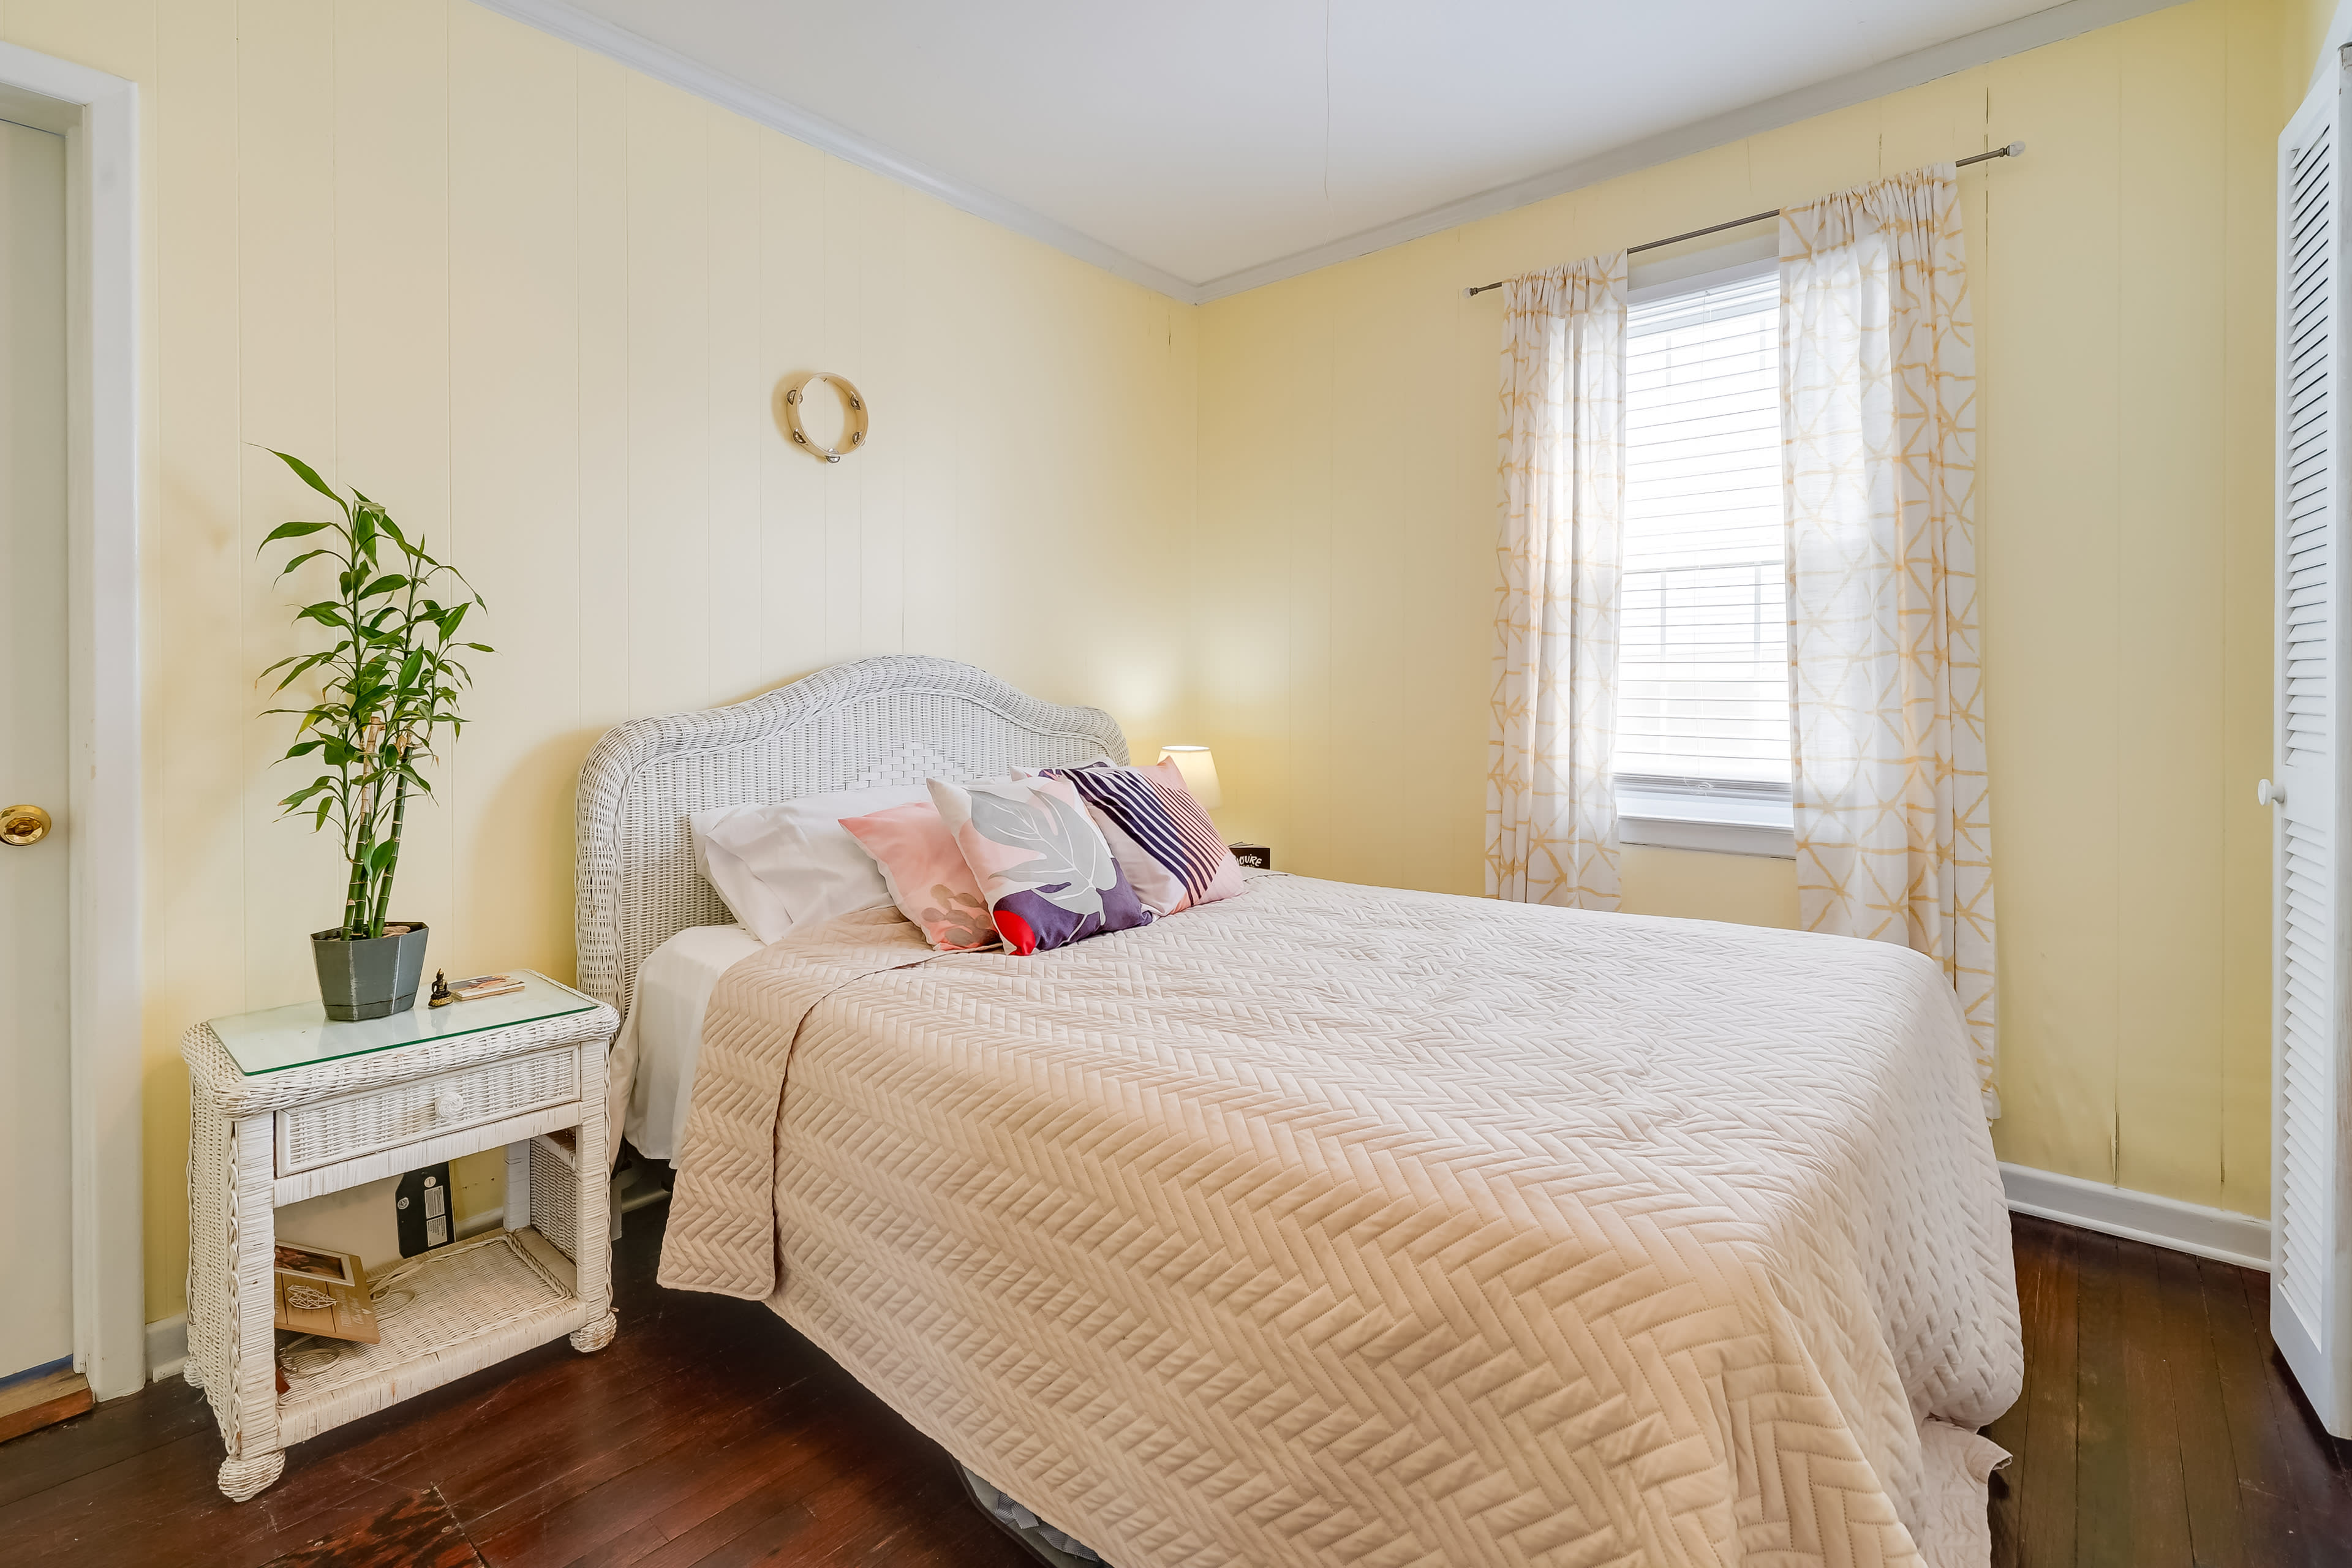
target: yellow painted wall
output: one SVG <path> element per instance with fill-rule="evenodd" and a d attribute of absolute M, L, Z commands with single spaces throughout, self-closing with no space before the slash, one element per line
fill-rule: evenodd
<path fill-rule="evenodd" d="M 492 601 L 474 717 L 410 849 L 399 904 L 434 924 L 436 965 L 571 970 L 571 798 L 578 761 L 614 721 L 739 698 L 839 658 L 906 648 L 969 658 L 1041 695 L 1109 708 L 1137 744 L 1209 740 L 1227 782 L 1221 824 L 1311 874 L 1475 892 L 1478 888 L 1492 563 L 1497 301 L 1460 288 L 2022 137 L 2030 156 L 1963 175 L 1979 343 L 1984 594 L 2003 942 L 2004 1158 L 2252 1213 L 2267 1210 L 2266 822 L 2250 796 L 2269 749 L 2272 156 L 2327 25 L 2313 0 L 2203 0 L 1194 310 L 1170 302 L 460 0 L 0 0 L 0 38 L 126 76 L 142 85 L 149 1316 L 180 1308 L 185 1089 L 175 1039 L 189 1021 L 306 994 L 305 931 L 333 917 L 331 846 L 272 817 L 282 725 L 259 720 L 250 675 L 295 643 L 254 544 L 308 501 L 252 443 L 301 451 L 446 544 Z M 1786 925 L 1795 903 L 1786 863 L 1632 848 L 1624 859 L 1629 909 Z M 855 376 L 877 409 L 872 449 L 833 469 L 788 450 L 770 422 L 776 380 L 820 365 Z"/>
<path fill-rule="evenodd" d="M 2347 35 L 2335 27 L 2335 18 L 2342 6 L 2341 0 L 2283 0 L 2284 36 L 2283 60 L 2295 101 L 2299 101 L 2315 65 L 2332 33 L 2340 43 Z"/>
<path fill-rule="evenodd" d="M 1108 707 L 1141 748 L 1176 736 L 1184 632 L 1173 611 L 1193 501 L 1195 312 L 460 0 L 0 0 L 0 39 L 131 78 L 142 88 L 147 1236 L 149 1318 L 179 1310 L 184 1266 L 184 1081 L 175 1041 L 190 1022 L 310 994 L 306 931 L 333 921 L 339 886 L 330 842 L 273 819 L 271 802 L 299 781 L 267 763 L 289 739 L 251 678 L 297 641 L 255 545 L 275 522 L 315 509 L 257 444 L 302 453 L 446 546 L 490 601 L 470 725 L 442 774 L 442 805 L 412 826 L 395 910 L 433 925 L 432 963 L 457 973 L 513 964 L 572 973 L 572 814 L 576 768 L 598 733 L 625 718 L 733 700 L 840 658 L 905 649 L 967 658 L 1041 696 Z M 815 366 L 851 375 L 875 409 L 871 448 L 834 468 L 788 448 L 770 421 L 777 379 Z"/>
<path fill-rule="evenodd" d="M 1274 844 L 1285 867 L 1348 879 L 1479 891 L 1495 526 L 1498 296 L 1465 300 L 1461 289 L 2022 139 L 2030 153 L 1961 175 L 1971 260 L 1981 408 L 1979 529 L 2001 949 L 2004 1159 L 2252 1214 L 2268 1211 L 2267 820 L 2252 794 L 2269 760 L 2274 138 L 2307 79 L 2315 23 L 2289 40 L 2286 9 L 2267 0 L 2200 0 L 1210 305 L 1202 311 L 1196 712 L 1225 781 L 1224 826 Z M 1637 849 L 1623 863 L 1628 908 L 1780 924 L 1795 918 L 1790 863 Z"/>

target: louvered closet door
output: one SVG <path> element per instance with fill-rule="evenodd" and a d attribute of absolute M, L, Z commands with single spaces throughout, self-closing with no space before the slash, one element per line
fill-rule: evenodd
<path fill-rule="evenodd" d="M 2347 984 L 2347 837 L 2338 781 L 2352 779 L 2342 754 L 2345 646 L 2340 604 L 2346 552 L 2344 293 L 2346 234 L 2341 153 L 2346 103 L 2340 72 L 2309 99 L 2281 137 L 2281 234 L 2276 759 L 2270 786 L 2274 819 L 2273 1336 L 2326 1426 L 2337 1436 L 2352 1435 L 2352 1300 L 2338 1240 L 2347 1194 L 2347 1150 L 2337 1109 L 2352 1079 L 2346 1068 Z"/>

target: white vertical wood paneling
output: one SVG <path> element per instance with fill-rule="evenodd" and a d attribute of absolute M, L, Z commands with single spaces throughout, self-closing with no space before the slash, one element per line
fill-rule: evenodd
<path fill-rule="evenodd" d="M 708 340 L 710 343 L 705 405 L 709 437 L 709 529 L 704 569 L 711 631 L 707 690 L 748 695 L 761 686 L 759 473 L 761 425 L 766 416 L 768 376 L 757 331 L 748 328 L 758 320 L 760 235 L 758 145 L 764 132 L 748 121 L 715 110 L 705 110 L 711 175 L 708 219 Z M 742 323 L 746 330 L 719 331 L 719 323 Z"/>
<path fill-rule="evenodd" d="M 579 659 L 589 607 L 582 455 L 577 80 L 562 45 L 462 5 L 449 9 L 448 145 L 468 150 L 448 165 L 448 398 L 451 536 L 466 573 L 490 605 L 482 632 L 499 652 L 469 659 L 478 681 L 466 707 L 472 722 L 449 753 L 441 813 L 455 827 L 446 952 L 508 952 L 499 963 L 560 970 L 568 960 L 569 888 L 508 871 L 514 859 L 559 860 L 570 852 L 571 782 L 546 752 L 546 722 L 583 723 Z"/>
<path fill-rule="evenodd" d="M 578 204 L 572 241 L 577 289 L 575 415 L 579 429 L 577 536 L 574 544 L 581 587 L 578 667 L 579 721 L 583 731 L 596 734 L 636 712 L 630 697 L 633 582 L 630 508 L 632 458 L 627 391 L 631 375 L 628 284 L 631 265 L 627 166 L 629 73 L 600 57 L 573 52 L 562 64 L 572 88 Z"/>
<path fill-rule="evenodd" d="M 338 880 L 333 838 L 278 819 L 277 802 L 302 782 L 298 764 L 272 766 L 290 742 L 289 721 L 257 716 L 268 703 L 253 679 L 261 668 L 312 642 L 292 626 L 292 607 L 332 591 L 332 575 L 320 561 L 281 583 L 275 576 L 285 552 L 257 553 L 260 540 L 284 520 L 310 515 L 320 500 L 263 447 L 295 453 L 331 476 L 340 473 L 336 205 L 338 142 L 334 9 L 301 0 L 247 0 L 236 12 L 237 178 L 233 216 L 237 230 L 238 411 L 242 464 L 240 496 L 241 644 L 204 651 L 180 672 L 205 671 L 242 696 L 244 863 L 236 907 L 244 934 L 242 994 L 283 998 L 296 995 L 312 971 L 305 933 L 333 923 L 333 893 L 301 895 Z M 398 493 L 405 488 L 389 472 L 368 490 Z M 419 327 L 439 337 L 446 327 L 438 316 Z M 442 385 L 418 386 L 419 395 L 439 396 Z M 427 458 L 432 481 L 441 479 L 440 465 Z M 186 686 L 202 691 L 210 680 L 187 679 Z M 169 526 L 152 518 L 144 532 Z"/>
<path fill-rule="evenodd" d="M 295 451 L 365 489 L 437 555 L 465 561 L 468 543 L 452 529 L 451 139 L 448 61 L 450 12 L 444 0 L 335 0 L 331 50 L 333 184 L 306 199 L 325 205 L 333 250 L 333 358 L 320 369 L 333 378 L 335 427 L 331 455 Z M 394 915 L 415 919 L 425 907 L 451 910 L 457 918 L 436 934 L 454 945 L 471 945 L 457 900 L 456 826 L 465 779 L 445 767 L 436 778 L 434 799 L 413 807 L 405 821 Z M 302 763 L 289 763 L 264 778 L 264 795 L 275 801 L 303 781 Z M 310 492 L 296 489 L 284 516 L 315 515 Z M 298 952 L 284 984 L 299 984 L 310 957 Z M 329 841 L 318 838 L 304 847 L 315 856 Z M 314 577 L 323 597 L 332 584 Z"/>
<path fill-rule="evenodd" d="M 190 1020 L 296 999 L 312 984 L 304 932 L 333 918 L 333 845 L 275 816 L 295 771 L 268 767 L 289 738 L 252 677 L 293 643 L 292 595 L 254 554 L 263 531 L 320 504 L 257 447 L 292 449 L 429 528 L 491 599 L 479 689 L 401 878 L 399 903 L 435 926 L 433 963 L 455 973 L 525 963 L 564 974 L 571 953 L 571 806 L 577 765 L 602 730 L 630 716 L 730 700 L 841 658 L 902 647 L 979 662 L 1045 698 L 1111 706 L 1140 751 L 1169 738 L 1172 697 L 1139 700 L 1129 672 L 1181 659 L 1181 552 L 1192 513 L 1190 312 L 1145 355 L 1129 328 L 1158 297 L 463 0 L 0 0 L 0 38 L 114 72 L 139 84 L 144 111 L 142 624 L 147 737 L 147 1317 L 177 1312 L 184 1268 L 184 1107 L 175 1041 Z M 874 446 L 833 469 L 783 447 L 769 399 L 788 371 L 835 368 L 875 394 Z M 918 478 L 928 549 L 904 545 Z M 1101 475 L 1167 477 L 1115 487 Z"/>

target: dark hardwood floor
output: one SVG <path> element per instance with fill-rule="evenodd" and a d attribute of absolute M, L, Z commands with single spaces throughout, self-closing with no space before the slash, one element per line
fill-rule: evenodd
<path fill-rule="evenodd" d="M 2011 1216 L 2027 1360 L 2023 1396 L 1987 1433 L 2015 1457 L 1991 1483 L 1995 1568 L 2340 1568 L 2352 1563 L 2352 1446 L 2327 1436 L 2270 1344 L 2267 1275 L 2025 1216 Z"/>
<path fill-rule="evenodd" d="M 370 1568 L 638 1564 L 642 1568 L 762 1563 L 1024 1568 L 1028 1560 L 971 1506 L 946 1456 L 759 1305 L 657 1289 L 652 1281 L 662 1219 L 658 1207 L 631 1215 L 614 1260 L 622 1333 L 606 1352 L 582 1357 L 561 1342 L 295 1447 L 281 1481 L 250 1503 L 231 1505 L 213 1487 L 221 1450 L 202 1397 L 175 1379 L 0 1447 L 0 1560 L 9 1564 L 219 1564 L 226 1568 Z M 2028 1365 L 2024 1396 L 1990 1432 L 2017 1458 L 1992 1483 L 1997 1568 L 2336 1568 L 2352 1563 L 2352 1447 L 2322 1433 L 2268 1345 L 2265 1276 L 2021 1216 L 2014 1222 Z"/>
<path fill-rule="evenodd" d="M 0 1447 L 0 1563 L 253 1568 L 284 1556 L 299 1564 L 442 1563 L 444 1556 L 385 1554 L 362 1542 L 412 1529 L 411 1515 L 446 1509 L 482 1562 L 498 1568 L 556 1565 L 887 1564 L 891 1568 L 1035 1568 L 1034 1563 L 970 1503 L 950 1458 L 760 1304 L 661 1289 L 653 1282 L 664 1212 L 659 1206 L 629 1215 L 614 1259 L 620 1333 L 605 1351 L 583 1356 L 560 1341 L 293 1447 L 281 1479 L 248 1503 L 228 1503 L 213 1481 L 223 1451 L 204 1396 L 175 1377 Z"/>

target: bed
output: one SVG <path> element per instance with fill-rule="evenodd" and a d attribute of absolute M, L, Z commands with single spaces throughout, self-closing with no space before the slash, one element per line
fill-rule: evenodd
<path fill-rule="evenodd" d="M 891 910 L 842 918 L 739 957 L 709 988 L 662 1266 L 664 1284 L 762 1300 L 976 1473 L 1121 1568 L 1368 1564 L 1809 1563 L 1982 1565 L 1986 1478 L 2000 1453 L 1974 1432 L 2016 1398 L 2022 1367 L 2005 1210 L 1955 1003 L 1932 963 L 1888 945 L 1696 922 L 1591 914 L 1263 874 L 1239 897 L 1034 957 L 933 953 Z M 673 934 L 729 921 L 694 871 L 685 817 L 711 805 L 1126 755 L 1106 715 L 1035 702 L 969 666 L 901 657 L 836 667 L 736 707 L 623 726 L 596 748 L 581 790 L 579 933 L 583 987 L 628 1012 L 641 965 Z"/>

